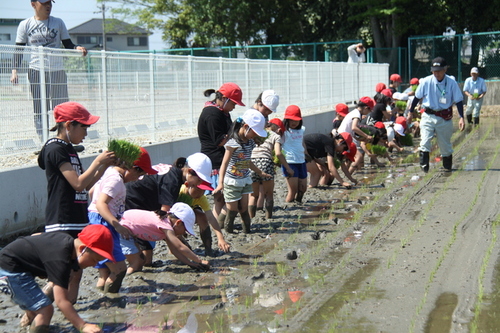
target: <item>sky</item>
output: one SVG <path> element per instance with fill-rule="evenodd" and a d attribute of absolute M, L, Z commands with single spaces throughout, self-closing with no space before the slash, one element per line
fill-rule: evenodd
<path fill-rule="evenodd" d="M 100 7 L 95 0 L 55 0 L 53 6 L 51 15 L 63 19 L 68 29 L 70 29 L 93 18 L 102 18 Z M 0 0 L 2 4 L 0 6 L 0 18 L 12 18 L 23 19 L 33 15 L 33 10 L 28 0 L 22 0 L 18 3 L 13 1 Z M 161 40 L 161 33 L 156 32 L 149 37 L 149 41 L 150 49 L 165 49 L 164 43 Z M 110 16 L 109 10 L 106 14 Z"/>

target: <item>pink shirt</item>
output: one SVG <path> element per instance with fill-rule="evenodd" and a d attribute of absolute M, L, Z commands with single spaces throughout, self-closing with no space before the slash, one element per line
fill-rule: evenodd
<path fill-rule="evenodd" d="M 157 241 L 165 239 L 166 236 L 163 230 L 173 230 L 172 226 L 167 216 L 161 220 L 155 212 L 135 209 L 124 211 L 120 224 L 128 228 L 135 237 L 149 241 Z"/>
<path fill-rule="evenodd" d="M 108 205 L 110 212 L 117 218 L 123 214 L 125 205 L 126 189 L 122 175 L 113 167 L 109 167 L 98 182 L 94 186 L 94 191 L 91 202 L 88 208 L 89 212 L 98 212 L 96 205 L 98 198 L 102 192 L 112 198 Z"/>

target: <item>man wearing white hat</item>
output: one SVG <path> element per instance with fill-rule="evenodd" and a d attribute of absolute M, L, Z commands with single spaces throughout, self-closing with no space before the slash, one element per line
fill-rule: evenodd
<path fill-rule="evenodd" d="M 479 77 L 479 71 L 477 67 L 473 67 L 470 73 L 471 77 L 467 78 L 464 84 L 463 90 L 465 94 L 468 98 L 466 109 L 466 117 L 469 124 L 475 123 L 473 124 L 475 125 L 479 124 L 479 116 L 483 101 L 483 98 L 487 91 L 486 85 L 484 79 Z"/>

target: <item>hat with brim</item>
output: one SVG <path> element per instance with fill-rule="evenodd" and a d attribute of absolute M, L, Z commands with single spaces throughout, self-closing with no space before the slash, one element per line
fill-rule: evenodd
<path fill-rule="evenodd" d="M 265 128 L 266 121 L 263 115 L 258 111 L 254 109 L 249 109 L 243 114 L 242 118 L 245 123 L 260 137 L 264 137 L 263 138 L 267 137 L 267 132 Z"/>
<path fill-rule="evenodd" d="M 149 175 L 159 174 L 157 170 L 153 169 L 151 162 L 151 160 L 149 154 L 145 148 L 141 147 L 140 146 L 141 153 L 140 157 L 135 161 L 134 161 L 133 165 L 140 168 L 141 169 Z"/>
<path fill-rule="evenodd" d="M 207 191 L 213 191 L 214 189 L 211 185 L 211 184 L 207 182 L 204 182 L 200 184 L 197 187 L 200 189 Z"/>
<path fill-rule="evenodd" d="M 431 69 L 432 72 L 437 71 L 445 70 L 447 67 L 447 63 L 445 59 L 441 57 L 436 57 L 438 58 L 433 59 Z"/>
<path fill-rule="evenodd" d="M 348 115 L 349 110 L 347 105 L 343 103 L 340 103 L 335 106 L 335 110 L 337 114 L 344 117 Z"/>
<path fill-rule="evenodd" d="M 195 222 L 196 219 L 195 214 L 193 210 L 190 206 L 186 204 L 181 202 L 177 202 L 170 208 L 169 213 L 173 214 L 180 220 L 184 223 L 184 226 L 186 230 L 189 234 L 194 236 L 195 234 L 193 229 Z"/>
<path fill-rule="evenodd" d="M 189 167 L 194 170 L 199 178 L 204 182 L 211 184 L 212 163 L 209 157 L 202 153 L 196 153 L 187 157 L 186 161 Z"/>
<path fill-rule="evenodd" d="M 95 116 L 90 114 L 88 110 L 82 105 L 76 102 L 66 102 L 58 105 L 54 108 L 54 114 L 55 122 L 57 123 L 69 121 L 76 121 L 81 124 L 89 126 L 96 123 L 100 118 L 99 116 Z"/>
<path fill-rule="evenodd" d="M 116 263 L 113 253 L 113 249 L 114 245 L 113 240 L 113 236 L 108 228 L 101 224 L 93 224 L 85 227 L 77 236 L 84 245 L 89 248 L 96 253 L 109 260 Z"/>
<path fill-rule="evenodd" d="M 224 83 L 218 90 L 223 96 L 228 98 L 232 101 L 238 105 L 243 106 L 245 106 L 242 101 L 242 91 L 240 87 L 236 84 L 231 82 L 227 82 L 229 83 Z"/>

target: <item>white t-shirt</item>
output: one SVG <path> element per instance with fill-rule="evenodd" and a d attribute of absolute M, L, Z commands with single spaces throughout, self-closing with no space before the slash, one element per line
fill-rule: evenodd
<path fill-rule="evenodd" d="M 304 125 L 301 129 L 290 129 L 284 132 L 283 143 L 282 147 L 286 161 L 291 164 L 301 164 L 305 162 L 305 150 L 303 144 L 303 140 L 305 129 Z"/>
<path fill-rule="evenodd" d="M 109 209 L 113 216 L 119 218 L 123 214 L 125 207 L 126 189 L 123 178 L 117 170 L 113 167 L 109 167 L 98 182 L 94 186 L 94 191 L 92 199 L 88 209 L 89 212 L 98 212 L 96 205 L 98 198 L 102 192 L 112 198 L 108 204 Z"/>
<path fill-rule="evenodd" d="M 360 122 L 361 120 L 361 115 L 360 111 L 356 108 L 355 108 L 347 114 L 345 118 L 343 119 L 341 124 L 337 131 L 340 133 L 346 132 L 350 134 L 354 137 L 354 132 L 352 129 L 353 119 L 358 118 Z"/>
<path fill-rule="evenodd" d="M 22 43 L 31 46 L 40 46 L 57 49 L 61 48 L 62 40 L 70 39 L 68 31 L 63 21 L 59 18 L 51 16 L 48 19 L 43 21 L 37 20 L 33 17 L 28 18 L 20 22 L 17 32 L 16 43 Z M 63 69 L 63 59 L 62 55 L 56 55 L 47 56 L 44 60 L 44 66 L 46 71 L 54 71 Z M 33 50 L 31 55 L 30 68 L 40 70 L 40 61 L 37 50 Z"/>

